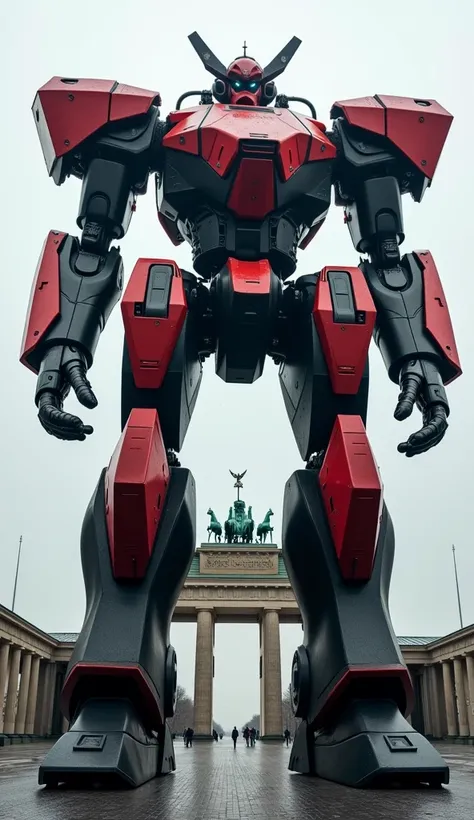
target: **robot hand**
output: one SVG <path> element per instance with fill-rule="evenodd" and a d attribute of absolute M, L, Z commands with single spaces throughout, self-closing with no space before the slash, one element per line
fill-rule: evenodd
<path fill-rule="evenodd" d="M 77 398 L 83 406 L 92 409 L 97 406 L 97 400 L 86 377 L 87 369 L 87 363 L 84 354 L 73 346 L 55 346 L 48 350 L 42 362 L 37 383 L 35 401 L 39 409 L 38 416 L 41 424 L 48 433 L 62 440 L 77 440 L 82 441 L 94 431 L 90 425 L 84 425 L 79 417 L 63 411 L 63 403 L 72 387 Z"/>
<path fill-rule="evenodd" d="M 448 427 L 447 418 L 449 414 L 449 406 L 446 394 L 439 371 L 434 363 L 425 359 L 407 361 L 403 366 L 399 376 L 400 392 L 394 416 L 399 422 L 410 416 L 415 404 L 422 413 L 423 428 L 410 435 L 407 441 L 399 444 L 397 449 L 409 458 L 422 453 L 437 445 L 443 438 Z"/>

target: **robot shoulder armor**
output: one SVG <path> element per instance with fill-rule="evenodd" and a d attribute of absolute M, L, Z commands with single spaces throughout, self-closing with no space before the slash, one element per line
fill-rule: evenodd
<path fill-rule="evenodd" d="M 158 92 L 130 86 L 107 80 L 54 77 L 37 92 L 32 108 L 35 122 L 49 174 L 55 176 L 53 172 L 61 158 L 68 154 L 106 124 L 146 113 L 154 103 L 160 106 L 161 100 Z"/>
<path fill-rule="evenodd" d="M 341 118 L 351 125 L 383 138 L 387 141 L 387 151 L 393 145 L 406 156 L 428 179 L 432 179 L 453 119 L 452 115 L 434 100 L 383 95 L 338 101 L 331 108 L 331 119 Z"/>

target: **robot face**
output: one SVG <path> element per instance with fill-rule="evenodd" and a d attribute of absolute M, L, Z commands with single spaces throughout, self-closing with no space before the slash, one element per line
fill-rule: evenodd
<path fill-rule="evenodd" d="M 233 61 L 227 70 L 227 74 L 229 86 L 229 102 L 234 105 L 256 106 L 260 104 L 262 89 L 263 70 L 259 64 L 251 58 L 246 57 L 242 57 Z"/>

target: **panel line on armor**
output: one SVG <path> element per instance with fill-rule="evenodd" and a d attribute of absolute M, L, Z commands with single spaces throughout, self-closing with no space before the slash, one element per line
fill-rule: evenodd
<path fill-rule="evenodd" d="M 363 422 L 359 416 L 345 416 L 338 414 L 319 475 L 319 480 L 328 520 L 342 576 L 347 581 L 368 581 L 372 573 L 380 524 L 383 498 L 380 475 L 372 453 Z"/>

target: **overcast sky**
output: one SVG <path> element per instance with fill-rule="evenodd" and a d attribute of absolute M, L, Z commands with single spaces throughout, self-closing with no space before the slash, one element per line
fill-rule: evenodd
<path fill-rule="evenodd" d="M 47 175 L 30 108 L 37 88 L 54 75 L 106 78 L 161 91 L 164 117 L 184 90 L 209 87 L 211 81 L 186 38 L 196 28 L 225 64 L 239 54 L 246 37 L 250 54 L 265 65 L 295 33 L 304 41 L 278 86 L 280 92 L 311 98 L 323 122 L 335 100 L 377 93 L 435 98 L 456 117 L 432 187 L 420 206 L 405 198 L 406 249 L 429 248 L 435 256 L 448 299 L 465 373 L 449 390 L 452 412 L 449 431 L 439 448 L 408 461 L 395 448 L 419 422 L 418 417 L 401 425 L 392 418 L 398 390 L 388 379 L 376 349 L 372 350 L 372 387 L 368 425 L 370 439 L 383 475 L 387 503 L 395 524 L 397 547 L 391 594 L 391 612 L 398 635 L 442 635 L 459 627 L 450 545 L 456 543 L 465 625 L 474 621 L 472 522 L 473 507 L 472 438 L 474 263 L 472 257 L 473 211 L 472 13 L 470 0 L 453 0 L 450 4 L 400 0 L 394 5 L 371 0 L 319 4 L 311 0 L 246 5 L 203 2 L 160 3 L 153 0 L 82 2 L 72 8 L 53 0 L 3 4 L 0 13 L 0 65 L 2 81 L 0 335 L 2 358 L 0 417 L 0 602 L 10 607 L 19 535 L 23 535 L 24 545 L 16 608 L 19 614 L 48 631 L 79 631 L 83 619 L 84 595 L 79 553 L 81 519 L 102 467 L 107 464 L 120 432 L 119 396 L 122 331 L 120 311 L 117 307 L 102 337 L 90 376 L 100 407 L 82 415 L 95 426 L 95 434 L 84 443 L 59 442 L 46 434 L 37 422 L 34 401 L 35 377 L 17 362 L 32 278 L 44 239 L 50 228 L 74 233 L 81 184 L 74 178 L 58 189 Z M 223 521 L 234 494 L 228 470 L 248 469 L 243 496 L 259 521 L 271 505 L 276 536 L 279 540 L 284 481 L 302 465 L 282 403 L 275 366 L 269 360 L 262 380 L 251 386 L 225 385 L 215 374 L 212 360 L 207 361 L 198 405 L 181 456 L 198 481 L 198 540 L 205 537 L 209 504 Z M 227 726 L 244 721 L 258 710 L 258 627 L 221 625 L 216 634 L 215 718 Z M 188 247 L 174 248 L 159 227 L 151 184 L 147 198 L 141 198 L 122 250 L 128 273 L 139 256 L 175 258 L 182 266 L 191 266 Z M 324 265 L 358 263 L 339 210 L 333 210 L 317 239 L 299 258 L 299 274 L 317 271 Z M 180 683 L 193 692 L 195 625 L 179 625 L 172 634 L 180 660 Z M 283 684 L 288 683 L 291 654 L 302 636 L 299 627 L 282 627 Z"/>

